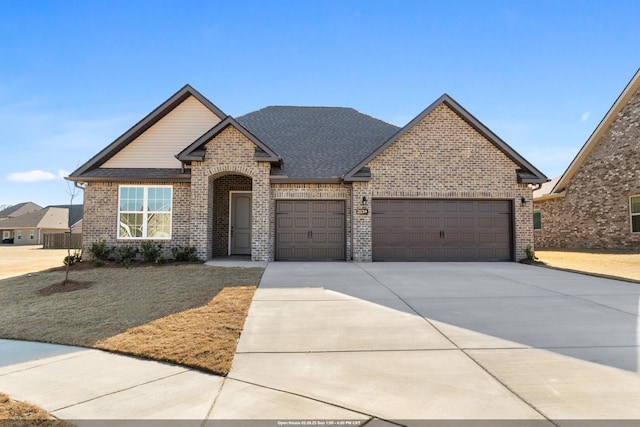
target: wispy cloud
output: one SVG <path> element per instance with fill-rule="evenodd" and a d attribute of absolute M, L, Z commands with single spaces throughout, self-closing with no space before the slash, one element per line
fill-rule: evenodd
<path fill-rule="evenodd" d="M 7 176 L 7 180 L 12 182 L 23 183 L 34 183 L 38 182 L 51 181 L 62 178 L 69 175 L 69 173 L 63 169 L 59 169 L 57 174 L 41 170 L 35 170 L 24 172 L 18 172 L 12 173 Z"/>
<path fill-rule="evenodd" d="M 591 113 L 591 111 L 586 111 L 588 112 L 584 112 L 581 116 L 581 120 L 582 122 L 586 122 L 589 118 Z"/>

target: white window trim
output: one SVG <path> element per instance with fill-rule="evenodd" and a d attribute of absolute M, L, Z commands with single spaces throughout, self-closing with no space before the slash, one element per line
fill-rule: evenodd
<path fill-rule="evenodd" d="M 35 232 L 34 230 L 30 230 L 29 238 L 30 240 L 34 240 L 35 236 Z"/>
<path fill-rule="evenodd" d="M 640 213 L 633 213 L 632 210 L 632 199 L 635 198 L 640 198 L 640 194 L 636 194 L 638 195 L 633 195 L 629 197 L 629 211 L 630 217 L 629 215 L 630 220 L 629 224 L 630 230 L 631 233 L 635 234 L 640 233 L 640 231 L 633 231 L 633 222 L 632 218 L 635 216 L 640 216 Z"/>
<path fill-rule="evenodd" d="M 150 240 L 154 241 L 159 240 L 167 241 L 172 239 L 173 209 L 173 196 L 174 194 L 172 185 L 128 185 L 124 184 L 118 186 L 118 204 L 116 216 L 117 238 L 118 240 L 129 241 L 141 241 Z M 146 209 L 148 205 L 148 188 L 167 188 L 171 189 L 171 206 L 169 212 L 162 212 L 170 214 L 169 229 L 169 237 L 147 237 L 147 225 L 148 211 Z M 121 213 L 143 213 L 143 237 L 124 237 L 120 235 L 120 217 Z M 121 202 L 121 187 L 132 188 L 143 188 L 143 211 L 129 211 L 121 212 L 120 208 Z"/>
<path fill-rule="evenodd" d="M 22 238 L 22 232 L 21 230 L 17 230 L 16 233 L 16 238 L 17 240 L 21 240 Z"/>
<path fill-rule="evenodd" d="M 11 238 L 11 232 L 9 231 L 3 231 L 3 239 L 7 239 Z"/>

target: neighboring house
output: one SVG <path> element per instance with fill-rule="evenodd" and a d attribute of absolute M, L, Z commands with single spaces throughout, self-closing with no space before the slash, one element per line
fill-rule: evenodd
<path fill-rule="evenodd" d="M 14 245 L 39 245 L 43 243 L 43 235 L 46 233 L 58 233 L 68 231 L 68 208 L 47 207 L 37 211 L 28 213 L 15 217 L 4 220 L 0 223 L 0 231 L 3 236 L 12 235 Z"/>
<path fill-rule="evenodd" d="M 50 207 L 62 208 L 66 209 L 70 209 L 68 226 L 69 226 L 74 234 L 78 234 L 82 233 L 82 228 L 83 210 L 84 206 L 81 204 L 75 204 L 73 205 L 51 205 Z"/>
<path fill-rule="evenodd" d="M 130 245 L 149 240 L 162 243 L 165 251 L 177 246 L 194 246 L 200 259 L 232 255 L 250 255 L 253 260 L 464 261 L 518 260 L 524 257 L 526 246 L 533 245 L 531 185 L 548 181 L 545 176 L 450 97 L 444 94 L 402 129 L 349 108 L 325 107 L 268 107 L 237 118 L 229 117 L 188 84 L 67 178 L 85 186 L 83 237 L 84 248 L 101 239 L 112 245 Z"/>
<path fill-rule="evenodd" d="M 6 208 L 0 211 L 0 221 L 10 218 L 19 216 L 28 213 L 40 210 L 42 209 L 42 207 L 32 202 L 24 202 Z"/>
<path fill-rule="evenodd" d="M 634 76 L 583 146 L 562 176 L 534 192 L 534 214 L 535 240 L 537 248 L 592 248 L 627 249 L 640 247 L 640 69 Z"/>

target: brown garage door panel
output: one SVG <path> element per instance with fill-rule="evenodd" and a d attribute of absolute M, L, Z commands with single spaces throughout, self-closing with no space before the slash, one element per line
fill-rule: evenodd
<path fill-rule="evenodd" d="M 511 238 L 511 201 L 479 200 L 374 200 L 372 205 L 373 219 L 372 227 L 373 257 L 374 261 L 508 261 L 512 259 Z"/>
<path fill-rule="evenodd" d="M 310 200 L 295 200 L 293 201 L 276 201 L 276 260 L 345 260 L 345 206 L 344 201 Z"/>

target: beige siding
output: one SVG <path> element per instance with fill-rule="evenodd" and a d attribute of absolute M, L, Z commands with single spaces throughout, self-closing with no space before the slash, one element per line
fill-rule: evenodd
<path fill-rule="evenodd" d="M 221 120 L 194 97 L 190 96 L 173 110 L 135 140 L 102 165 L 103 168 L 178 168 L 182 165 L 174 156 L 180 152 Z"/>

